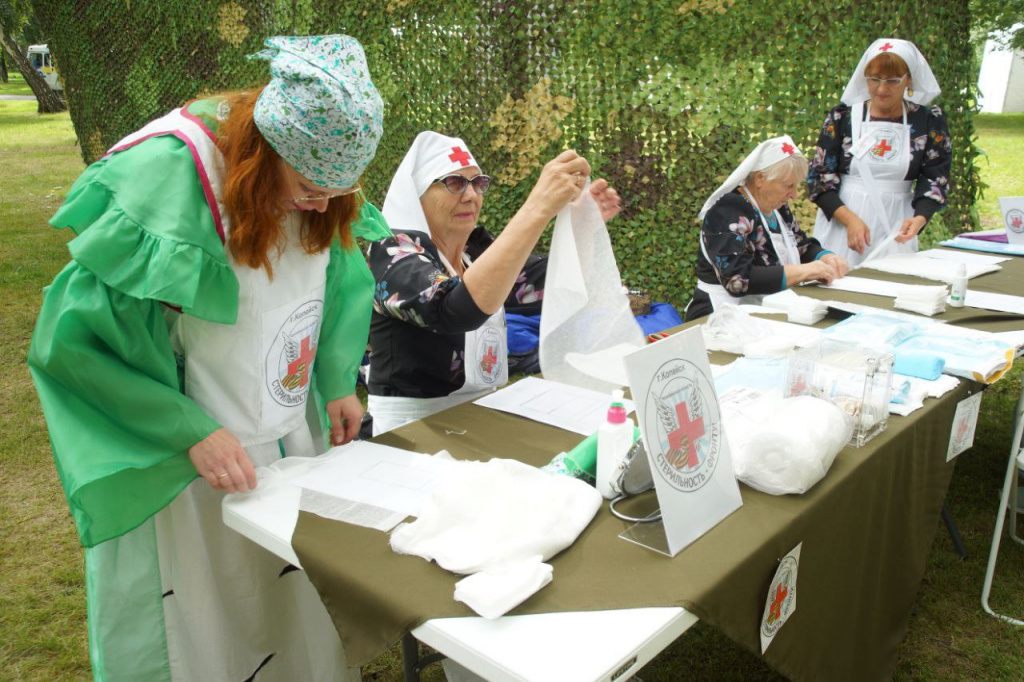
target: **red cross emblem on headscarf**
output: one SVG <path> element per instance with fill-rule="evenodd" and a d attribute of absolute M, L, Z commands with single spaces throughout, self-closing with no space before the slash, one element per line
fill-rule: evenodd
<path fill-rule="evenodd" d="M 675 458 L 681 459 L 685 453 L 686 466 L 692 469 L 698 466 L 700 462 L 696 452 L 696 441 L 705 435 L 705 431 L 702 417 L 692 420 L 690 418 L 686 401 L 682 401 L 676 405 L 676 414 L 679 427 L 668 434 L 670 453 L 680 452 Z M 682 462 L 672 461 L 671 463 L 677 466 Z"/>
<path fill-rule="evenodd" d="M 793 155 L 796 151 L 795 147 L 787 143 L 783 143 L 781 148 L 782 152 L 788 155 Z"/>
<path fill-rule="evenodd" d="M 489 374 L 497 362 L 497 357 L 494 346 L 488 345 L 486 352 L 481 360 L 481 365 L 485 372 Z"/>
<path fill-rule="evenodd" d="M 457 146 L 452 148 L 452 154 L 450 154 L 448 158 L 453 162 L 459 162 L 463 167 L 471 165 L 470 164 L 471 155 L 466 151 L 461 149 L 462 148 Z"/>
<path fill-rule="evenodd" d="M 769 617 L 768 622 L 773 623 L 781 618 L 781 608 L 784 601 L 788 594 L 788 588 L 781 584 L 777 585 L 776 593 L 769 611 Z"/>
<path fill-rule="evenodd" d="M 887 43 L 879 48 L 880 51 L 885 52 L 890 51 L 888 50 L 894 49 L 894 47 L 891 43 Z"/>

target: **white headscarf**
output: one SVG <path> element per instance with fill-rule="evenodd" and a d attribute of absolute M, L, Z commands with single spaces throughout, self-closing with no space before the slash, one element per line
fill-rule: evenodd
<path fill-rule="evenodd" d="M 417 136 L 398 168 L 390 186 L 383 205 L 382 213 L 388 224 L 396 229 L 406 231 L 419 231 L 429 235 L 429 227 L 419 199 L 426 191 L 434 180 L 464 168 L 472 166 L 480 167 L 463 140 L 431 131 L 424 131 Z"/>
<path fill-rule="evenodd" d="M 750 173 L 763 170 L 793 155 L 804 156 L 790 136 L 784 135 L 763 141 L 754 151 L 750 153 L 725 181 L 706 201 L 699 214 L 699 218 L 703 220 L 704 216 L 719 200 L 722 196 L 732 191 L 742 184 Z"/>
<path fill-rule="evenodd" d="M 905 94 L 905 99 L 920 105 L 927 105 L 941 93 L 941 89 L 925 57 L 912 42 L 893 38 L 885 38 L 877 40 L 866 50 L 856 68 L 841 98 L 842 102 L 850 106 L 869 99 L 865 70 L 869 62 L 876 57 L 886 52 L 898 55 L 907 65 L 912 81 L 911 86 Z"/>

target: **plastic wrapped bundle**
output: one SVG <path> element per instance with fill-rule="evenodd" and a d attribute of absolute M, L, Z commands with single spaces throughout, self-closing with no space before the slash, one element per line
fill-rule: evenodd
<path fill-rule="evenodd" d="M 790 398 L 767 397 L 740 405 L 723 405 L 723 421 L 731 452 L 734 472 L 738 479 L 755 489 L 775 495 L 804 493 L 824 477 L 838 453 L 850 439 L 854 426 L 853 419 L 837 406 L 826 400 L 809 396 L 799 396 Z"/>

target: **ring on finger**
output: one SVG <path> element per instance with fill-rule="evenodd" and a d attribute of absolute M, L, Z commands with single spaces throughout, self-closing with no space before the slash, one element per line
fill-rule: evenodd
<path fill-rule="evenodd" d="M 218 475 L 218 479 L 222 479 L 230 477 L 228 476 L 230 475 L 226 473 L 222 473 Z"/>

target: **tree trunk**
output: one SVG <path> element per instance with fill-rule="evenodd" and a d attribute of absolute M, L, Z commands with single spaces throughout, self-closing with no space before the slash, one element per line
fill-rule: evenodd
<path fill-rule="evenodd" d="M 9 82 L 9 78 L 7 69 L 5 53 L 1 48 L 0 50 L 0 80 L 5 84 Z"/>
<path fill-rule="evenodd" d="M 38 108 L 38 113 L 55 113 L 65 111 L 66 106 L 64 102 L 47 84 L 44 79 L 31 64 L 15 42 L 0 29 L 0 43 L 6 56 L 10 58 L 13 64 L 21 73 L 37 98 Z"/>

